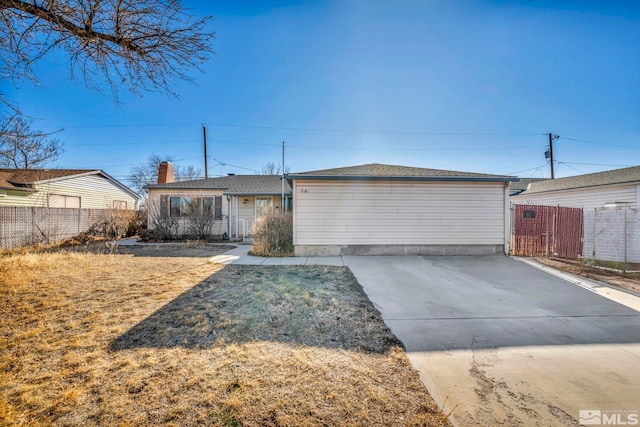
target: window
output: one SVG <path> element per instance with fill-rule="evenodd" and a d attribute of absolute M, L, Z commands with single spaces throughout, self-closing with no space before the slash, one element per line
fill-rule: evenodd
<path fill-rule="evenodd" d="M 80 208 L 81 204 L 80 198 L 79 196 L 75 196 L 55 195 L 53 194 L 49 196 L 48 204 L 49 202 L 49 207 L 60 208 Z"/>
<path fill-rule="evenodd" d="M 113 200 L 113 208 L 116 209 L 127 209 L 127 202 L 125 201 L 117 200 Z"/>
<path fill-rule="evenodd" d="M 215 220 L 222 220 L 222 196 L 217 196 L 213 197 L 169 197 L 169 217 L 188 217 L 209 216 L 213 216 Z M 167 208 L 163 208 L 162 198 L 161 200 L 161 208 L 165 213 Z M 166 202 L 164 204 L 166 207 Z"/>
<path fill-rule="evenodd" d="M 286 197 L 285 200 L 285 208 L 284 212 L 293 212 L 293 198 L 289 197 Z"/>

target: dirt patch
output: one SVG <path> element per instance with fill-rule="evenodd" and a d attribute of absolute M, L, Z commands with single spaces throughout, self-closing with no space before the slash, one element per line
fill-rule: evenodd
<path fill-rule="evenodd" d="M 167 247 L 127 247 L 127 254 L 59 253 L 20 254 L 0 258 L 0 420 L 0 424 L 21 425 L 321 425 L 440 425 L 443 418 L 401 349 L 346 268 L 319 267 L 224 266 L 208 263 L 202 250 L 212 256 L 210 248 L 189 248 L 182 245 L 180 254 L 167 255 Z"/>
<path fill-rule="evenodd" d="M 640 293 L 640 274 L 636 273 L 620 273 L 615 271 L 586 266 L 582 264 L 579 260 L 557 259 L 541 257 L 534 258 L 539 262 L 557 269 L 610 284 L 636 293 Z"/>

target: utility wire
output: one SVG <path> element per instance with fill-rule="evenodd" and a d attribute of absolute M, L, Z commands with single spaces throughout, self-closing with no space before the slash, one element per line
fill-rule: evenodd
<path fill-rule="evenodd" d="M 478 147 L 454 148 L 442 148 L 412 147 L 350 147 L 347 143 L 339 146 L 331 145 L 307 145 L 287 144 L 287 148 L 316 149 L 346 150 L 349 151 L 472 151 L 495 150 L 513 150 L 535 148 L 540 148 L 542 145 L 520 146 L 500 146 Z M 264 143 L 226 140 L 222 139 L 210 139 L 210 141 L 227 144 L 250 145 L 277 147 L 281 145 L 274 143 Z"/>
<path fill-rule="evenodd" d="M 620 144 L 616 144 L 601 142 L 586 140 L 574 138 L 562 137 L 560 138 L 565 139 L 571 141 L 587 143 L 592 144 L 608 146 L 612 146 L 626 148 L 640 149 L 640 145 L 638 146 L 633 146 Z"/>
<path fill-rule="evenodd" d="M 390 130 L 372 130 L 317 128 L 291 127 L 268 126 L 237 124 L 229 124 L 220 123 L 216 124 L 206 124 L 207 126 L 218 127 L 276 130 L 282 130 L 312 132 L 346 133 L 377 134 L 402 134 L 456 136 L 533 136 L 546 135 L 546 133 L 529 133 L 507 132 L 455 132 L 433 131 L 412 131 Z M 63 128 L 67 129 L 72 128 L 118 128 L 141 127 L 176 127 L 201 126 L 202 123 L 149 123 L 145 124 L 97 124 L 79 125 L 57 126 L 39 126 L 45 128 Z"/>

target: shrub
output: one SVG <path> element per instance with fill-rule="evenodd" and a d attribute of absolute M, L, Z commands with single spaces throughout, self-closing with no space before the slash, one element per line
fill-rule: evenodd
<path fill-rule="evenodd" d="M 89 235 L 99 236 L 107 238 L 118 238 L 136 235 L 139 229 L 142 219 L 140 215 L 137 211 L 115 209 L 111 209 L 104 212 L 98 221 L 92 225 L 89 231 Z"/>
<path fill-rule="evenodd" d="M 294 256 L 293 235 L 293 222 L 291 214 L 281 214 L 277 213 L 268 215 L 255 222 L 251 229 L 251 236 L 253 240 L 253 250 L 251 254 L 261 256 Z"/>

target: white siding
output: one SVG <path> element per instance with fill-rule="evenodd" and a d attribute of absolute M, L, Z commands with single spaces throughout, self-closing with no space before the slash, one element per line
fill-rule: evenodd
<path fill-rule="evenodd" d="M 25 206 L 48 207 L 49 203 L 49 197 L 52 195 L 80 197 L 80 207 L 86 209 L 90 208 L 97 209 L 112 209 L 114 200 L 127 201 L 127 209 L 137 209 L 136 199 L 109 180 L 98 175 L 86 175 L 88 176 L 72 177 L 45 184 L 37 185 L 37 192 L 26 196 L 19 196 L 0 198 L 0 205 L 7 206 Z"/>
<path fill-rule="evenodd" d="M 638 196 L 640 185 L 634 184 L 620 184 L 607 186 L 557 191 L 546 193 L 525 194 L 513 196 L 510 199 L 512 203 L 519 204 L 530 204 L 582 208 L 590 209 L 602 207 L 606 202 L 631 202 L 631 208 L 638 208 Z"/>
<path fill-rule="evenodd" d="M 401 181 L 371 181 L 295 180 L 294 185 L 294 244 L 299 245 L 461 245 L 504 244 L 505 216 L 505 196 L 503 183 L 476 183 Z"/>

